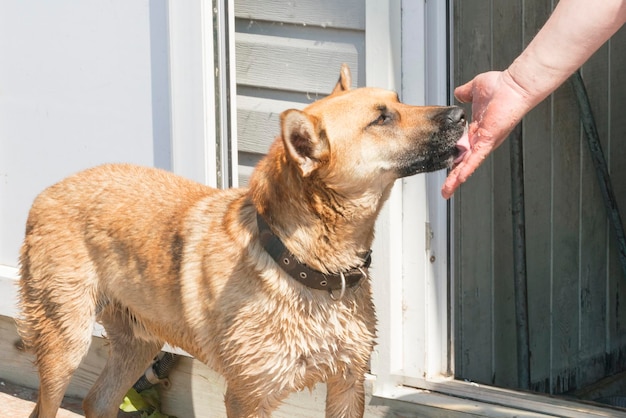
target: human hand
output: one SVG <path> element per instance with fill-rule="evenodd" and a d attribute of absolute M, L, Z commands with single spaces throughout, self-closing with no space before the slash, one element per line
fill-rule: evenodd
<path fill-rule="evenodd" d="M 487 156 L 505 140 L 508 135 L 532 106 L 528 94 L 513 79 L 507 71 L 492 71 L 477 75 L 473 80 L 455 89 L 455 96 L 461 102 L 472 102 L 472 121 L 469 126 L 469 149 L 457 159 L 456 165 L 449 174 L 442 188 L 442 196 L 447 199 L 451 197 L 456 189 L 479 167 Z"/>

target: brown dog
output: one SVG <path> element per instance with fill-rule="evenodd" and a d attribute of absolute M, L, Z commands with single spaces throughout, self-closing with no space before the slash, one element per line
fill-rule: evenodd
<path fill-rule="evenodd" d="M 326 417 L 362 417 L 364 409 L 364 378 L 375 337 L 375 315 L 367 272 L 375 220 L 396 178 L 449 167 L 458 153 L 455 144 L 465 129 L 464 113 L 457 107 L 415 107 L 399 103 L 396 93 L 372 88 L 350 89 L 350 72 L 345 66 L 333 94 L 301 110 L 286 110 L 281 116 L 281 134 L 255 170 L 248 189 L 216 190 L 161 170 L 125 165 L 104 165 L 72 176 L 40 193 L 30 210 L 21 257 L 21 337 L 35 355 L 40 377 L 39 398 L 31 417 L 54 418 L 71 376 L 88 349 L 95 319 L 103 323 L 110 341 L 110 359 L 84 401 L 86 417 L 115 417 L 123 397 L 166 342 L 182 348 L 224 375 L 227 385 L 225 400 L 229 417 L 268 417 L 287 395 L 322 382 L 327 382 Z"/>

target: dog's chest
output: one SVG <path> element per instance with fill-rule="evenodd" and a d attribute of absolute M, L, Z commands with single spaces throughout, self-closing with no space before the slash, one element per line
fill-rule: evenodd
<path fill-rule="evenodd" d="M 279 384 L 283 388 L 287 387 L 298 390 L 326 380 L 328 376 L 340 373 L 345 373 L 356 367 L 360 368 L 367 363 L 374 339 L 374 323 L 373 312 L 348 307 L 340 302 L 334 302 L 325 306 L 318 306 L 309 310 L 304 309 L 300 310 L 287 306 L 276 309 L 267 309 L 261 314 L 258 309 L 253 322 L 240 317 L 230 337 L 230 363 L 237 366 L 246 377 Z"/>

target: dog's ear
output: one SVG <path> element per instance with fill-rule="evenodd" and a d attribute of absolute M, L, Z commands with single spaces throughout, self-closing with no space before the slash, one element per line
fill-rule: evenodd
<path fill-rule="evenodd" d="M 282 138 L 285 146 L 291 159 L 295 161 L 301 170 L 301 174 L 305 177 L 311 174 L 326 158 L 328 150 L 327 142 L 323 135 L 319 135 L 317 127 L 318 123 L 317 118 L 295 109 L 291 109 L 283 112 L 281 116 Z"/>
<path fill-rule="evenodd" d="M 341 67 L 340 74 L 338 81 L 331 94 L 334 94 L 339 92 L 346 91 L 350 90 L 351 84 L 351 72 L 349 67 L 347 64 L 343 63 Z"/>

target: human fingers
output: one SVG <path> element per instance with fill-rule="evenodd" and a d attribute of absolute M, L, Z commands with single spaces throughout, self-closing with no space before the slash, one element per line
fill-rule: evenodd
<path fill-rule="evenodd" d="M 482 163 L 485 159 L 489 152 L 482 151 L 477 153 L 472 152 L 467 158 L 467 159 L 458 164 L 453 170 L 451 170 L 443 184 L 441 191 L 442 196 L 446 199 L 448 199 L 453 196 L 454 192 L 469 178 Z"/>
<path fill-rule="evenodd" d="M 448 199 L 452 197 L 457 188 L 461 185 L 461 181 L 459 179 L 459 174 L 463 164 L 462 162 L 452 170 L 451 170 L 443 184 L 441 191 L 442 196 L 446 199 Z"/>
<path fill-rule="evenodd" d="M 459 186 L 465 182 L 476 170 L 493 150 L 496 146 L 489 135 L 481 135 L 471 128 L 476 128 L 476 125 L 470 127 L 471 132 L 476 134 L 470 134 L 473 144 L 471 150 L 467 152 L 462 161 L 450 171 L 442 187 L 441 193 L 443 197 L 447 199 L 451 197 Z"/>
<path fill-rule="evenodd" d="M 465 182 L 476 170 L 484 161 L 494 148 L 494 144 L 486 141 L 478 141 L 473 145 L 471 154 L 459 165 L 459 171 L 457 176 L 459 185 Z"/>

